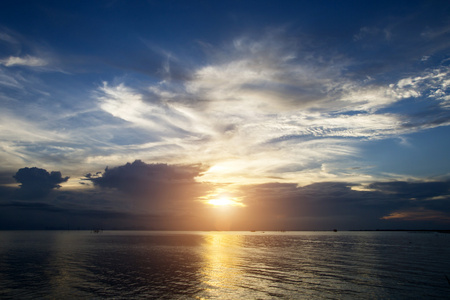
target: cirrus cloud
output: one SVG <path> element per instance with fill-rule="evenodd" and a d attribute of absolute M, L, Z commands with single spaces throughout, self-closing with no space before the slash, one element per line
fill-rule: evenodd
<path fill-rule="evenodd" d="M 2 64 L 7 67 L 17 66 L 36 67 L 40 67 L 45 66 L 49 63 L 47 61 L 41 58 L 28 55 L 21 57 L 13 56 L 3 59 L 0 60 L 0 64 Z"/>

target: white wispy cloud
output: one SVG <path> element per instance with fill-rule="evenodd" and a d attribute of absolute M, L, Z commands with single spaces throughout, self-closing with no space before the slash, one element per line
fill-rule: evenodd
<path fill-rule="evenodd" d="M 67 144 L 71 142 L 69 137 L 64 134 L 50 131 L 39 123 L 27 119 L 12 112 L 4 109 L 0 114 L 0 157 L 3 162 L 3 166 L 12 168 L 17 165 L 22 165 L 26 163 L 38 162 L 45 163 L 42 159 L 46 154 L 50 154 L 48 150 L 53 149 L 53 154 L 58 155 L 62 153 L 68 153 L 67 149 L 62 149 L 61 145 L 65 143 Z"/>
<path fill-rule="evenodd" d="M 0 64 L 1 64 L 7 67 L 16 66 L 36 67 L 40 67 L 48 65 L 48 61 L 42 58 L 30 56 L 31 55 L 27 55 L 22 57 L 14 56 L 10 56 L 6 58 L 0 60 Z"/>
<path fill-rule="evenodd" d="M 159 101 L 160 99 L 149 99 L 150 95 L 145 95 L 126 86 L 123 83 L 115 86 L 109 86 L 106 82 L 99 89 L 98 99 L 100 100 L 100 108 L 116 117 L 153 132 L 162 138 L 163 137 L 177 136 L 177 133 L 184 135 L 184 132 L 191 127 L 191 121 L 186 112 L 178 111 L 175 106 Z M 171 93 L 161 91 L 160 96 L 166 96 Z M 157 89 L 152 89 L 154 93 Z"/>
<path fill-rule="evenodd" d="M 394 97 L 401 99 L 404 98 L 415 98 L 422 96 L 435 99 L 440 101 L 441 105 L 450 109 L 450 67 L 444 66 L 436 69 L 429 70 L 418 76 L 404 78 L 400 80 L 395 84 L 390 85 L 390 91 Z"/>
<path fill-rule="evenodd" d="M 339 84 L 331 79 L 339 77 L 334 69 L 314 65 L 303 60 L 297 60 L 291 49 L 280 49 L 279 45 L 273 48 L 266 48 L 266 43 L 260 43 L 249 41 L 246 45 L 245 41 L 239 40 L 235 45 L 235 55 L 231 54 L 225 62 L 204 66 L 194 71 L 192 80 L 186 83 L 186 91 L 208 102 L 212 102 L 216 105 L 228 106 L 228 110 L 233 109 L 240 110 L 240 106 L 245 105 L 253 106 L 256 110 L 268 112 L 290 109 L 294 107 L 307 107 L 313 105 L 317 102 L 331 100 L 329 93 Z"/>
<path fill-rule="evenodd" d="M 450 31 L 450 24 L 447 24 L 444 26 L 433 28 L 427 27 L 426 29 L 421 32 L 421 37 L 428 39 L 438 39 L 447 36 Z"/>
<path fill-rule="evenodd" d="M 107 83 L 100 87 L 97 96 L 101 109 L 147 131 L 156 137 L 157 141 L 142 144 L 142 148 L 151 149 L 152 156 L 186 162 L 200 161 L 212 166 L 202 179 L 215 181 L 242 180 L 253 182 L 288 180 L 306 182 L 344 178 L 357 180 L 357 170 L 343 172 L 330 168 L 324 170 L 323 165 L 359 156 L 359 143 L 366 140 L 389 138 L 420 130 L 419 126 L 405 126 L 409 121 L 402 115 L 380 111 L 403 99 L 413 99 L 426 95 L 445 102 L 448 83 L 448 70 L 444 68 L 424 72 L 414 77 L 401 79 L 389 85 L 370 84 L 366 81 L 354 81 L 343 76 L 340 67 L 345 70 L 345 65 L 323 63 L 327 59 L 309 56 L 300 48 L 276 42 L 270 38 L 260 41 L 243 38 L 236 39 L 227 53 L 220 53 L 218 61 L 192 70 L 191 79 L 181 85 L 166 81 L 151 85 L 146 88 L 151 93 L 130 88 L 124 82 L 114 86 Z M 360 174 L 361 180 L 368 180 Z"/>
<path fill-rule="evenodd" d="M 20 83 L 21 79 L 20 76 L 9 74 L 11 73 L 6 72 L 0 68 L 0 86 L 7 87 L 5 88 L 10 88 L 19 89 L 23 87 L 24 86 Z M 7 95 L 4 95 L 4 97 L 7 97 Z"/>
<path fill-rule="evenodd" d="M 0 40 L 6 42 L 10 44 L 18 44 L 18 41 L 14 37 L 9 34 L 5 32 L 0 32 Z"/>
<path fill-rule="evenodd" d="M 390 84 L 376 84 L 371 81 L 351 79 L 345 76 L 348 61 L 344 58 L 315 54 L 302 48 L 301 42 L 286 42 L 272 33 L 259 41 L 243 38 L 235 39 L 226 50 L 210 48 L 211 58 L 210 63 L 194 68 L 185 81 L 172 81 L 168 75 L 160 82 L 137 87 L 120 80 L 105 82 L 91 94 L 95 102 L 86 99 L 80 107 L 67 113 L 61 107 L 39 112 L 39 105 L 30 103 L 21 111 L 7 113 L 11 120 L 28 110 L 38 112 L 41 118 L 29 118 L 17 128 L 9 126 L 7 121 L 1 123 L 4 153 L 20 153 L 21 157 L 15 159 L 25 161 L 35 159 L 45 162 L 47 158 L 69 160 L 85 166 L 118 165 L 137 158 L 149 161 L 176 163 L 202 162 L 212 167 L 202 179 L 221 182 L 256 182 L 279 181 L 302 183 L 329 180 L 345 180 L 366 181 L 371 177 L 362 170 L 344 170 L 336 163 L 359 158 L 360 146 L 364 141 L 394 137 L 444 124 L 429 122 L 425 125 L 409 126 L 408 116 L 385 112 L 387 108 L 400 101 L 419 98 L 440 103 L 444 109 L 448 106 L 449 69 L 444 67 L 424 71 L 412 76 L 398 79 Z M 30 56 L 4 58 L 0 76 L 0 84 L 20 90 L 22 85 L 33 90 L 32 83 L 4 70 L 12 71 L 9 65 L 44 66 L 46 62 Z M 33 144 L 47 144 L 37 151 Z M 50 103 L 52 95 L 48 94 L 43 102 Z M 20 136 L 21 141 L 14 140 L 14 136 Z"/>

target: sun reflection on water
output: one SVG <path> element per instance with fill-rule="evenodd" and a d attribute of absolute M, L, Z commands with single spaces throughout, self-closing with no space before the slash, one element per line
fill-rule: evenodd
<path fill-rule="evenodd" d="M 228 299 L 233 298 L 233 293 L 238 285 L 237 281 L 242 277 L 242 271 L 239 264 L 243 241 L 243 236 L 234 234 L 230 234 L 223 232 L 211 232 L 205 236 L 205 242 L 203 251 L 204 261 L 205 263 L 201 271 L 202 277 L 203 277 L 202 282 L 206 287 L 205 289 L 208 295 L 207 298 L 217 298 Z"/>

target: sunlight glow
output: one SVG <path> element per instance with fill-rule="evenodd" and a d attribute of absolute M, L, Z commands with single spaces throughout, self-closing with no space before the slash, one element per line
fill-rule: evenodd
<path fill-rule="evenodd" d="M 227 198 L 221 198 L 217 199 L 212 199 L 207 202 L 209 204 L 216 206 L 238 206 L 236 205 L 242 206 L 242 204 Z"/>
<path fill-rule="evenodd" d="M 231 185 L 227 187 L 219 187 L 213 192 L 205 196 L 199 197 L 199 200 L 206 204 L 211 205 L 217 207 L 243 207 L 247 206 L 242 202 L 243 197 L 235 191 Z"/>

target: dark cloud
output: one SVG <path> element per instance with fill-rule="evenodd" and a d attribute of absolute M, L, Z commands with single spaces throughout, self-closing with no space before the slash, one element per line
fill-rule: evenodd
<path fill-rule="evenodd" d="M 16 189 L 12 187 L 6 186 L 4 186 L 0 185 L 0 203 L 3 200 L 10 199 L 13 194 L 14 193 Z"/>
<path fill-rule="evenodd" d="M 450 197 L 450 181 L 432 182 L 414 182 L 396 181 L 391 182 L 376 182 L 369 185 L 369 188 L 377 190 L 385 194 L 397 197 L 403 199 L 415 199 L 426 200 L 427 198 L 440 197 Z"/>
<path fill-rule="evenodd" d="M 201 175 L 205 168 L 201 165 L 183 165 L 153 164 L 147 164 L 139 160 L 120 166 L 111 168 L 107 167 L 103 173 L 94 175 L 88 173 L 85 179 L 93 182 L 95 186 L 105 189 L 111 190 L 115 190 L 123 195 L 122 198 L 136 209 L 147 212 L 153 212 L 158 213 L 164 211 L 186 211 L 195 210 L 201 204 L 197 201 L 198 197 L 205 195 L 211 187 L 209 184 L 196 182 L 195 177 Z"/>
<path fill-rule="evenodd" d="M 225 210 L 203 203 L 200 198 L 212 194 L 218 186 L 208 183 L 200 183 L 195 180 L 204 170 L 201 165 L 187 165 L 148 164 L 138 160 L 121 166 L 106 168 L 104 172 L 86 175 L 84 179 L 93 183 L 98 188 L 50 192 L 68 179 L 59 172 L 49 173 L 43 169 L 33 168 L 19 169 L 14 178 L 23 185 L 15 191 L 23 197 L 19 199 L 12 186 L 0 189 L 2 200 L 0 212 L 0 228 L 77 228 L 88 229 L 99 227 L 110 229 L 209 230 L 219 229 L 228 230 L 293 230 L 368 229 L 445 229 L 450 221 L 450 181 L 431 181 L 427 182 L 411 181 L 374 182 L 366 186 L 345 182 L 324 182 L 301 186 L 291 183 L 271 183 L 242 186 L 238 193 L 246 207 L 235 207 Z M 42 195 L 39 201 L 25 201 Z"/>
<path fill-rule="evenodd" d="M 84 182 L 92 182 L 96 188 L 59 190 L 49 193 L 49 189 L 65 179 L 61 176 L 56 176 L 57 180 L 50 180 L 51 174 L 45 175 L 45 170 L 39 169 L 34 171 L 41 176 L 32 173 L 33 169 L 18 172 L 15 177 L 23 186 L 19 189 L 15 188 L 0 189 L 0 195 L 5 194 L 0 205 L 0 229 L 61 229 L 72 228 L 89 229 L 101 227 L 107 229 L 138 229 L 173 230 L 188 229 L 193 230 L 214 229 L 202 221 L 205 205 L 198 200 L 200 196 L 207 194 L 212 187 L 208 184 L 199 183 L 194 179 L 205 169 L 200 165 L 179 166 L 163 164 L 147 164 L 138 160 L 121 166 L 106 168 L 104 172 L 90 173 L 85 175 Z M 33 183 L 37 183 L 39 177 L 47 178 L 47 181 L 41 180 L 41 185 L 47 188 L 38 189 Z M 39 199 L 28 200 L 39 196 Z"/>
<path fill-rule="evenodd" d="M 316 183 L 301 187 L 294 184 L 273 183 L 250 186 L 246 187 L 244 191 L 248 213 L 248 221 L 241 224 L 252 224 L 259 229 L 275 228 L 315 230 L 316 229 L 329 229 L 336 227 L 347 229 L 407 228 L 412 226 L 416 229 L 443 227 L 450 218 L 450 181 L 414 182 L 395 181 L 393 182 L 376 182 L 369 185 L 369 189 L 361 189 L 361 185 L 342 182 L 330 182 Z M 411 219 L 411 211 L 424 212 L 421 220 L 417 213 Z M 404 223 L 413 219 L 415 223 Z"/>
<path fill-rule="evenodd" d="M 431 128 L 439 126 L 445 126 L 450 124 L 450 114 L 448 110 L 442 109 L 442 107 L 438 105 L 434 105 L 427 109 L 423 109 L 423 111 L 409 116 L 404 117 L 405 121 L 402 125 L 403 128 L 410 129 Z"/>
<path fill-rule="evenodd" d="M 101 176 L 93 176 L 87 173 L 86 178 L 98 186 L 108 188 L 116 188 L 123 191 L 130 192 L 147 189 L 153 186 L 155 187 L 161 184 L 180 184 L 193 183 L 195 182 L 194 178 L 200 175 L 202 171 L 204 171 L 201 165 L 180 166 L 176 166 L 164 164 L 147 164 L 139 160 L 137 160 L 132 163 L 128 163 L 122 166 L 115 167 L 111 168 L 107 167 Z"/>
<path fill-rule="evenodd" d="M 116 189 L 106 188 L 105 189 L 57 190 L 44 197 L 31 201 L 25 199 L 5 198 L 0 201 L 0 229 L 76 229 L 91 230 L 95 228 L 129 230 L 208 230 L 215 229 L 203 220 L 210 216 L 200 209 L 205 206 L 192 198 L 186 190 L 180 190 L 186 192 L 172 202 L 168 196 L 164 199 L 168 201 L 156 202 L 152 195 L 138 195 L 124 194 Z M 181 192 L 177 188 L 171 187 L 176 191 Z"/>
<path fill-rule="evenodd" d="M 51 212 L 57 212 L 64 211 L 64 210 L 55 206 L 45 203 L 37 203 L 23 202 L 11 201 L 13 202 L 9 202 L 2 204 L 0 204 L 0 207 L 7 208 L 7 207 L 16 208 L 21 208 L 29 210 L 37 210 Z"/>
<path fill-rule="evenodd" d="M 48 172 L 44 169 L 42 169 L 35 167 L 30 168 L 26 167 L 18 170 L 16 174 L 12 177 L 18 182 L 21 183 L 18 195 L 21 198 L 37 198 L 42 197 L 48 194 L 52 189 L 59 188 L 60 186 L 59 184 L 67 181 L 70 177 L 62 177 L 61 172 L 57 171 Z"/>
<path fill-rule="evenodd" d="M 0 173 L 0 184 L 8 184 L 15 183 L 15 181 L 13 177 L 11 175 L 12 171 L 3 171 L 1 172 Z"/>
<path fill-rule="evenodd" d="M 36 203 L 12 201 L 0 205 L 0 229 L 78 229 L 91 230 L 96 228 L 113 229 L 152 229 L 153 222 L 151 216 L 131 214 L 126 212 L 116 212 L 86 208 L 84 209 L 65 208 L 46 203 Z M 145 216 L 149 224 L 144 222 Z"/>

